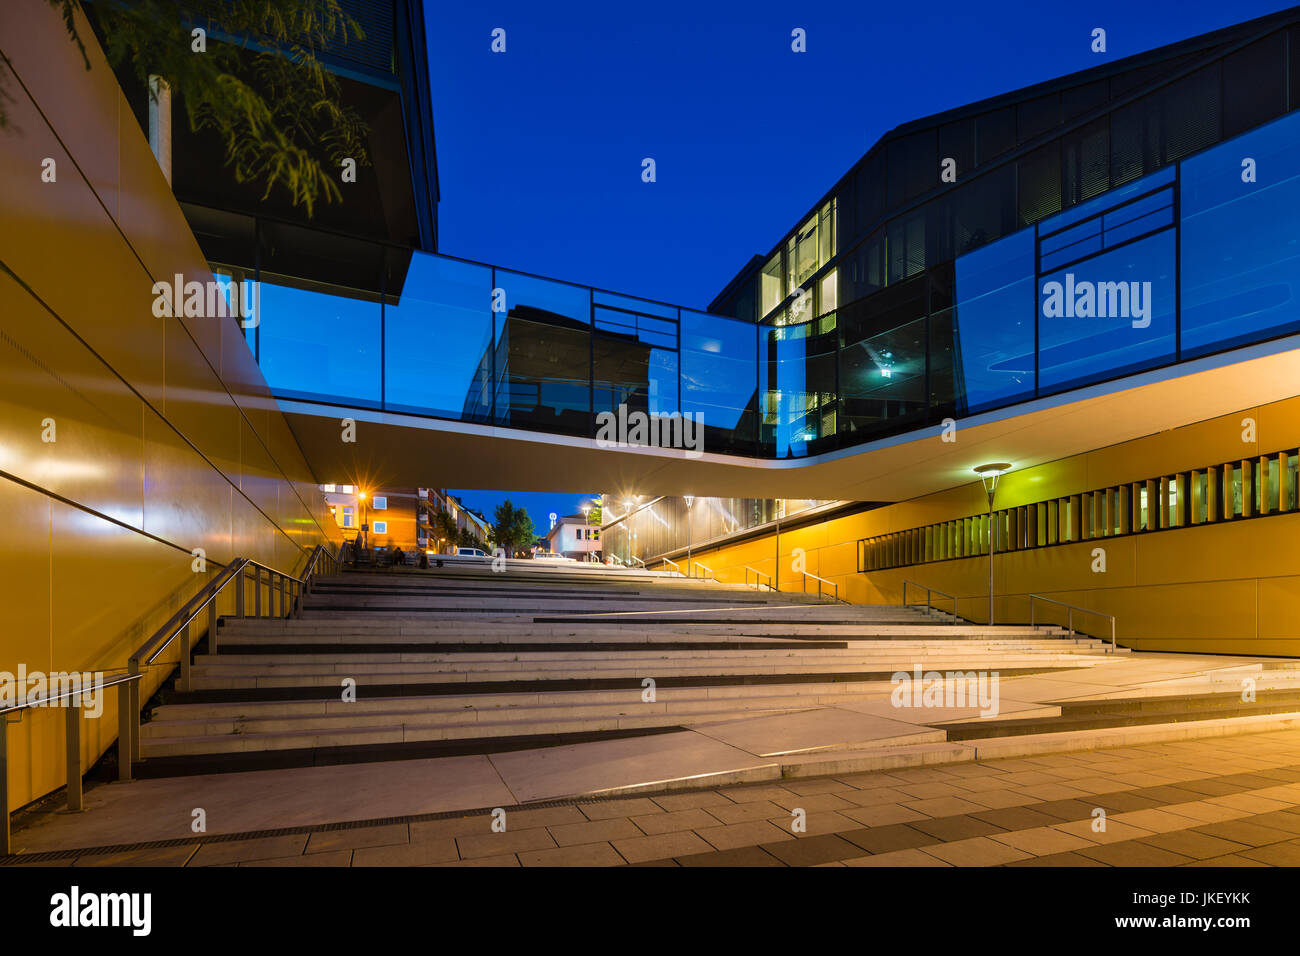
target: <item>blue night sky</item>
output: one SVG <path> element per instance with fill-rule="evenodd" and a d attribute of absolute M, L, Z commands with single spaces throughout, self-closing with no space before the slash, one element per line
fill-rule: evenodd
<path fill-rule="evenodd" d="M 842 3 L 694 2 L 540 4 L 511 0 L 486 4 L 427 5 L 434 124 L 441 191 L 439 251 L 452 255 L 702 309 L 753 254 L 766 253 L 884 133 L 899 124 L 1286 8 L 1286 1 L 1107 0 L 1065 5 L 1011 2 Z M 574 511 L 576 496 L 519 494 L 541 529 L 548 511 Z M 501 495 L 470 492 L 468 502 L 489 512 Z M 1107 29 L 1108 53 L 1090 52 L 1091 30 Z M 656 159 L 657 183 L 641 182 L 641 160 Z M 807 31 L 807 53 L 791 52 L 791 30 Z M 491 31 L 506 29 L 507 52 L 491 53 Z"/>

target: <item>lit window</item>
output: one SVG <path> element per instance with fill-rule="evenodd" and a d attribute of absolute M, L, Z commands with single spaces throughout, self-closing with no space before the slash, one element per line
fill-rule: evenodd
<path fill-rule="evenodd" d="M 326 493 L 332 493 L 336 491 L 336 484 L 321 484 L 321 490 Z"/>
<path fill-rule="evenodd" d="M 373 498 L 372 507 L 377 510 L 387 510 L 387 498 L 384 496 L 377 496 Z"/>
<path fill-rule="evenodd" d="M 387 534 L 387 521 L 376 521 L 373 525 L 373 529 L 376 534 Z"/>
<path fill-rule="evenodd" d="M 353 494 L 355 490 L 355 486 L 351 485 L 343 485 L 340 489 L 342 493 L 347 494 Z"/>
<path fill-rule="evenodd" d="M 354 518 L 354 509 L 351 507 L 344 507 L 342 510 L 342 516 L 341 523 L 342 527 L 349 528 L 355 527 Z"/>

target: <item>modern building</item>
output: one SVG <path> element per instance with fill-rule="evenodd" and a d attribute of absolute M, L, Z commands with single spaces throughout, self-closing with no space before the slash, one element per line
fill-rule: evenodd
<path fill-rule="evenodd" d="M 446 513 L 457 531 L 479 542 L 486 543 L 490 539 L 491 527 L 483 516 L 465 507 L 456 496 L 449 495 L 445 489 L 421 488 L 416 490 L 417 504 L 416 517 L 418 528 L 418 545 L 423 548 L 447 553 L 457 546 L 457 542 L 447 540 L 443 531 L 436 522 L 436 516 L 440 513 Z"/>
<path fill-rule="evenodd" d="M 666 567 L 688 555 L 720 579 L 799 591 L 827 585 L 848 601 L 898 604 L 907 580 L 946 592 L 959 615 L 1027 621 L 1030 593 L 1115 617 L 1119 642 L 1138 649 L 1300 655 L 1300 297 L 1300 7 L 914 122 L 888 133 L 771 248 L 738 274 L 703 311 L 447 257 L 436 246 L 437 178 L 420 3 L 344 3 L 366 22 L 367 45 L 325 56 L 369 130 L 371 159 L 349 200 L 311 219 L 226 177 L 208 145 L 173 128 L 170 156 L 149 138 L 165 125 L 133 78 L 114 76 L 84 14 L 74 11 L 91 69 L 48 3 L 23 0 L 0 9 L 8 125 L 0 135 L 0 380 L 0 502 L 14 522 L 0 569 L 17 590 L 43 599 L 14 604 L 0 669 L 120 670 L 187 600 L 239 557 L 300 574 L 317 544 L 334 546 L 384 511 L 326 485 L 415 490 L 392 542 L 430 545 L 431 514 L 454 503 L 426 484 L 543 491 L 605 488 L 601 549 Z M 33 713 L 9 735 L 9 801 L 20 806 L 65 783 L 61 716 Z M 197 282 L 252 278 L 261 294 L 252 316 L 160 315 L 150 307 L 155 282 L 178 275 Z M 617 408 L 700 421 L 699 445 L 666 448 L 629 435 L 599 441 L 599 415 Z M 178 647 L 143 669 L 138 692 L 146 702 L 176 666 Z M 84 764 L 108 748 L 113 728 L 100 721 L 83 738 Z M 990 495 L 974 469 L 996 462 L 1011 467 Z M 458 507 L 456 520 L 487 535 L 486 522 Z"/>

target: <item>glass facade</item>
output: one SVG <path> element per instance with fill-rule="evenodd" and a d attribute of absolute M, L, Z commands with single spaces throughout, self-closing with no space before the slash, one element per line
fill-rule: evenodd
<path fill-rule="evenodd" d="M 592 438 L 602 412 L 684 413 L 702 419 L 706 452 L 783 459 L 813 455 L 1299 331 L 1300 113 L 1284 113 L 1293 93 L 1272 94 L 1288 68 L 1267 58 L 1300 48 L 1298 36 L 1259 47 L 1265 60 L 1246 64 L 1238 54 L 1198 65 L 1149 93 L 1125 74 L 1076 86 L 890 142 L 884 159 L 874 152 L 738 287 L 730 301 L 752 303 L 757 315 L 701 312 L 435 255 L 387 249 L 380 295 L 292 282 L 264 272 L 258 328 L 248 334 L 275 394 Z M 937 155 L 974 168 L 937 195 L 915 165 Z M 891 203 L 913 204 L 890 219 Z"/>

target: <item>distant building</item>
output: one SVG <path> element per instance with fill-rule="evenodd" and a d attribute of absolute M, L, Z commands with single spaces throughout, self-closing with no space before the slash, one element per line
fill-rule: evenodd
<path fill-rule="evenodd" d="M 585 515 L 578 514 L 560 517 L 546 537 L 548 550 L 569 557 L 582 559 L 591 554 L 600 552 L 600 528 L 593 524 L 589 524 Z"/>
<path fill-rule="evenodd" d="M 467 533 L 486 545 L 490 536 L 490 524 L 482 515 L 467 508 L 454 496 L 448 495 L 445 489 L 419 488 L 416 493 L 418 502 L 416 514 L 420 534 L 416 543 L 419 547 L 439 552 L 449 552 L 457 543 L 440 539 L 440 530 L 436 523 L 436 515 L 442 511 L 450 515 L 458 531 Z"/>
<path fill-rule="evenodd" d="M 367 546 L 378 549 L 400 547 L 406 551 L 418 545 L 417 496 L 411 489 L 363 489 L 353 485 L 324 484 L 320 486 L 331 514 L 346 540 L 354 540 L 364 529 Z"/>

